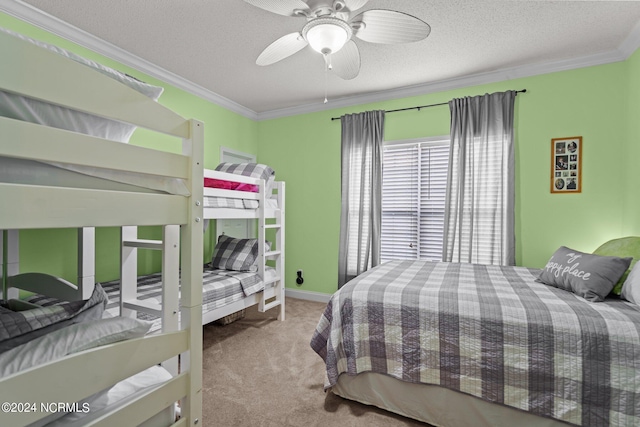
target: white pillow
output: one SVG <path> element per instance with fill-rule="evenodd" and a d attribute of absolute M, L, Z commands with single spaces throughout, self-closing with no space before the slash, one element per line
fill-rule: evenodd
<path fill-rule="evenodd" d="M 114 318 L 91 321 L 71 325 L 38 338 L 0 354 L 0 378 L 4 377 L 29 368 L 52 361 L 73 353 L 120 341 L 144 336 L 151 327 L 151 323 L 128 317 L 114 317 Z"/>
<path fill-rule="evenodd" d="M 72 412 L 47 425 L 47 427 L 78 427 L 86 425 L 89 422 L 103 415 L 106 408 L 110 409 L 115 406 L 119 407 L 132 399 L 149 390 L 155 386 L 171 379 L 172 377 L 170 373 L 160 366 L 153 366 L 116 384 L 106 392 L 92 398 L 85 399 L 82 403 L 87 403 L 90 409 L 86 414 L 82 412 Z M 161 425 L 165 426 L 173 423 L 175 419 L 175 407 L 172 405 L 165 410 L 141 425 Z M 78 406 L 82 409 L 82 404 Z"/>
<path fill-rule="evenodd" d="M 13 36 L 32 43 L 40 47 L 48 50 L 87 66 L 103 74 L 116 80 L 152 99 L 157 100 L 164 90 L 164 88 L 146 83 L 116 70 L 68 51 L 57 46 L 42 42 L 4 28 L 0 28 L 0 31 Z"/>
<path fill-rule="evenodd" d="M 637 262 L 627 277 L 623 285 L 621 293 L 621 298 L 638 305 L 640 305 L 640 262 Z"/>

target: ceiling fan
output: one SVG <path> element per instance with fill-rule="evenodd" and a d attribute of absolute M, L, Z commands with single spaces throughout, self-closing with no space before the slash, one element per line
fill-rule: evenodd
<path fill-rule="evenodd" d="M 256 64 L 263 66 L 269 65 L 293 55 L 308 45 L 324 56 L 326 68 L 345 80 L 354 79 L 360 72 L 360 54 L 353 36 L 367 42 L 385 44 L 396 44 L 414 42 L 426 38 L 431 30 L 430 26 L 420 19 L 406 13 L 380 9 L 371 9 L 356 15 L 353 13 L 364 6 L 369 0 L 244 0 L 249 4 L 280 15 L 307 19 L 301 31 L 288 34 L 271 43 L 257 58 Z"/>

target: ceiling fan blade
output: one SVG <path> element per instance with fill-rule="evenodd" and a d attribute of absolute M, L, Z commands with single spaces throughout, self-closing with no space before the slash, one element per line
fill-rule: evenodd
<path fill-rule="evenodd" d="M 356 77 L 359 73 L 361 63 L 359 49 L 353 40 L 349 40 L 339 51 L 331 55 L 332 71 L 341 78 L 346 80 L 350 80 Z"/>
<path fill-rule="evenodd" d="M 352 12 L 363 7 L 370 0 L 343 0 L 344 3 L 347 8 Z"/>
<path fill-rule="evenodd" d="M 308 5 L 303 0 L 245 0 L 245 2 L 257 7 L 268 11 L 274 13 L 286 16 L 300 16 L 295 12 L 299 10 L 305 11 L 309 9 Z"/>
<path fill-rule="evenodd" d="M 295 33 L 291 33 L 281 37 L 272 43 L 266 48 L 263 51 L 256 60 L 256 64 L 262 66 L 270 65 L 296 53 L 308 45 L 308 42 L 302 37 L 301 33 L 297 32 Z"/>
<path fill-rule="evenodd" d="M 416 17 L 400 12 L 388 10 L 377 9 L 373 9 L 364 12 L 350 20 L 350 24 L 354 29 L 354 35 L 362 40 L 373 43 L 390 44 L 396 44 L 413 42 L 421 40 L 425 38 L 430 34 L 431 28 L 427 23 Z"/>

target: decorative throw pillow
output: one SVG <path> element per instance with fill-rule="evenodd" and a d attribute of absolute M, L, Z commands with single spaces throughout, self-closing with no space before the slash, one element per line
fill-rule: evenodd
<path fill-rule="evenodd" d="M 600 256 L 581 252 L 562 246 L 553 255 L 539 275 L 539 279 L 542 283 L 572 292 L 592 302 L 602 301 L 611 291 L 613 287 L 630 265 L 632 258 L 623 258 L 611 256 Z"/>
<path fill-rule="evenodd" d="M 258 242 L 257 239 L 239 239 L 230 237 L 223 234 L 219 236 L 218 241 L 214 249 L 212 260 L 212 268 L 236 271 L 257 271 Z M 267 241 L 264 246 L 267 251 L 270 249 L 270 245 Z"/>
<path fill-rule="evenodd" d="M 637 262 L 627 277 L 623 285 L 621 293 L 621 298 L 638 305 L 640 305 L 640 262 Z"/>

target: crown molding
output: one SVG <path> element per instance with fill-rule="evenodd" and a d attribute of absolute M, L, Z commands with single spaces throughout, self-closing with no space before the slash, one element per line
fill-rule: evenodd
<path fill-rule="evenodd" d="M 75 43 L 175 86 L 219 106 L 252 120 L 260 121 L 349 107 L 353 106 L 416 96 L 550 73 L 606 64 L 625 60 L 640 47 L 640 22 L 636 25 L 627 38 L 614 50 L 598 54 L 565 60 L 521 66 L 430 83 L 416 85 L 330 100 L 327 104 L 321 103 L 309 104 L 262 112 L 258 113 L 141 58 L 19 0 L 0 0 L 0 10 L 8 14 Z"/>
<path fill-rule="evenodd" d="M 626 59 L 634 53 L 640 46 L 640 22 L 638 22 L 627 38 L 622 42 L 618 49 L 624 57 Z"/>
<path fill-rule="evenodd" d="M 40 28 L 121 63 L 197 96 L 205 100 L 238 114 L 253 120 L 259 119 L 257 113 L 235 102 L 202 87 L 182 77 L 160 67 L 104 40 L 19 0 L 0 0 L 0 11 Z"/>
<path fill-rule="evenodd" d="M 630 47 L 624 50 L 620 49 L 609 52 L 565 60 L 516 67 L 434 82 L 369 93 L 362 95 L 353 96 L 332 100 L 327 103 L 310 104 L 258 113 L 259 121 L 349 107 L 359 105 L 410 97 L 493 83 L 550 73 L 616 62 L 625 60 L 635 50 Z M 635 47 L 640 46 L 640 37 Z"/>

